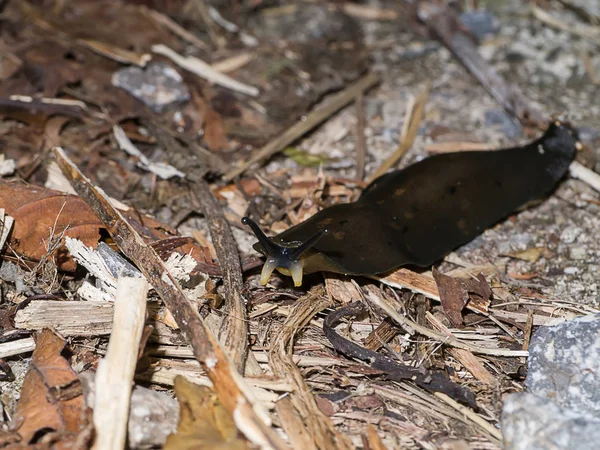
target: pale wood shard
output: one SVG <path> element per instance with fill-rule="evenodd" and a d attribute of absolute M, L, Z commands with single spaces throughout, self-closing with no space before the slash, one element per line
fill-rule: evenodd
<path fill-rule="evenodd" d="M 446 403 L 451 407 L 462 414 L 464 417 L 487 433 L 496 440 L 499 445 L 502 441 L 502 432 L 469 408 L 460 404 L 445 394 L 437 391 L 434 395 Z"/>
<path fill-rule="evenodd" d="M 170 273 L 154 249 L 146 244 L 140 236 L 110 203 L 104 193 L 93 186 L 90 182 L 67 157 L 61 147 L 55 147 L 53 151 L 59 165 L 76 190 L 104 223 L 109 233 L 124 254 L 134 262 L 154 288 L 168 308 L 193 349 L 196 358 L 207 372 L 224 407 L 233 417 L 237 427 L 252 443 L 262 448 L 282 449 L 287 447 L 280 437 L 270 428 L 270 418 L 266 410 L 258 404 L 241 376 L 236 371 L 216 339 L 199 314 L 196 307 L 187 299 L 178 283 Z"/>
<path fill-rule="evenodd" d="M 95 440 L 92 450 L 112 450 L 125 448 L 127 427 L 132 386 L 139 348 L 140 340 L 144 326 L 146 309 L 146 298 L 149 288 L 147 281 L 142 278 L 123 277 L 118 279 L 114 311 L 114 326 L 109 341 L 106 355 L 98 364 L 95 381 L 96 387 L 93 420 L 95 428 Z"/>
<path fill-rule="evenodd" d="M 114 310 L 113 304 L 102 301 L 77 302 L 65 301 L 38 300 L 31 303 L 16 313 L 14 321 L 16 329 L 41 330 L 45 328 L 51 328 L 64 337 L 75 336 L 97 336 L 111 334 Z"/>
<path fill-rule="evenodd" d="M 577 161 L 573 161 L 570 166 L 569 170 L 572 177 L 580 180 L 584 182 L 597 191 L 600 192 L 600 175 L 584 166 Z"/>
<path fill-rule="evenodd" d="M 31 352 L 35 349 L 35 343 L 34 338 L 30 337 L 0 344 L 0 358 L 6 358 L 12 356 L 21 354 Z"/>
<path fill-rule="evenodd" d="M 14 223 L 14 218 L 6 214 L 4 208 L 0 208 L 0 251 L 3 249 Z"/>

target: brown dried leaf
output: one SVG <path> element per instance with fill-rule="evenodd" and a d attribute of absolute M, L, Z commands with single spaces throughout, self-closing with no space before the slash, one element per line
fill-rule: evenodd
<path fill-rule="evenodd" d="M 229 148 L 229 140 L 227 139 L 225 127 L 221 114 L 214 110 L 208 102 L 204 100 L 200 94 L 195 91 L 192 91 L 192 99 L 198 111 L 202 121 L 204 134 L 203 138 L 206 145 L 210 150 L 225 150 Z"/>
<path fill-rule="evenodd" d="M 46 429 L 56 432 L 60 441 L 74 441 L 87 424 L 86 415 L 84 409 L 84 399 L 77 375 L 68 362 L 61 354 L 65 344 L 63 340 L 49 330 L 44 330 L 36 336 L 36 348 L 32 356 L 31 366 L 25 377 L 21 394 L 11 425 L 20 434 L 23 443 L 29 443 L 34 436 L 39 437 L 39 432 Z"/>
<path fill-rule="evenodd" d="M 0 182 L 0 203 L 15 220 L 14 227 L 9 245 L 12 250 L 34 261 L 38 261 L 47 254 L 51 239 L 64 235 L 81 240 L 85 245 L 95 247 L 100 237 L 100 229 L 104 227 L 82 199 L 76 196 L 61 193 L 57 191 L 14 183 Z M 65 246 L 61 245 L 54 254 L 57 266 L 61 269 L 71 271 L 76 268 L 76 262 L 69 256 Z"/>
<path fill-rule="evenodd" d="M 233 420 L 222 405 L 212 389 L 192 383 L 182 376 L 176 376 L 175 381 L 175 392 L 180 405 L 180 415 L 177 433 L 168 436 L 164 449 L 169 450 L 216 449 L 220 450 L 231 449 L 245 449 L 249 448 L 246 441 L 238 436 L 238 431 Z"/>
<path fill-rule="evenodd" d="M 434 268 L 432 272 L 437 285 L 443 310 L 455 327 L 462 326 L 462 311 L 470 298 L 469 294 L 473 294 L 472 299 L 480 303 L 488 304 L 492 293 L 491 288 L 482 273 L 478 273 L 477 279 L 468 278 L 464 279 L 444 275 Z M 487 306 L 479 306 L 484 308 Z"/>
<path fill-rule="evenodd" d="M 541 257 L 548 257 L 551 255 L 548 249 L 543 247 L 534 247 L 521 251 L 515 251 L 504 254 L 513 258 L 522 260 L 527 261 L 533 263 L 537 262 Z"/>
<path fill-rule="evenodd" d="M 5 209 L 7 214 L 13 217 L 15 221 L 9 244 L 11 250 L 31 261 L 38 261 L 47 254 L 50 241 L 61 236 L 67 236 L 81 240 L 86 246 L 95 248 L 100 238 L 100 230 L 105 228 L 103 224 L 80 197 L 48 189 L 16 183 L 0 181 L 0 203 Z M 163 224 L 150 217 L 141 215 L 131 208 L 123 213 L 130 223 L 146 242 L 155 242 L 175 237 L 176 232 Z M 171 250 L 192 256 L 200 264 L 197 270 L 214 273 L 217 268 L 210 257 L 209 253 L 190 239 L 184 239 L 175 246 L 171 246 Z M 76 270 L 76 263 L 68 253 L 63 240 L 55 246 L 54 257 L 58 270 L 71 271 Z M 166 260 L 170 253 L 163 255 Z M 159 242 L 156 248 L 160 248 Z"/>

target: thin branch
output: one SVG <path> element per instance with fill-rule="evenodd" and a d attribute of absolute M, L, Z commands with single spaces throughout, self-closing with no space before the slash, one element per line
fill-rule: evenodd
<path fill-rule="evenodd" d="M 308 114 L 305 119 L 298 122 L 289 128 L 270 142 L 255 152 L 253 156 L 248 160 L 243 162 L 236 168 L 227 173 L 224 177 L 224 181 L 230 181 L 243 173 L 254 164 L 268 159 L 320 124 L 354 100 L 358 94 L 363 92 L 369 89 L 379 82 L 379 76 L 371 73 L 362 78 L 355 83 L 336 95 L 331 101 Z"/>

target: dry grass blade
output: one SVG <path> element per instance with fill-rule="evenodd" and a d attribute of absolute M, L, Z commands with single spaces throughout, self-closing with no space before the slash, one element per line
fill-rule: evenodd
<path fill-rule="evenodd" d="M 152 45 L 152 51 L 156 54 L 168 57 L 177 65 L 194 74 L 211 82 L 226 88 L 254 97 L 258 95 L 259 91 L 256 87 L 247 85 L 232 78 L 216 70 L 205 62 L 195 57 L 191 56 L 186 57 L 179 54 L 163 44 Z"/>
<path fill-rule="evenodd" d="M 329 449 L 333 448 L 342 449 L 350 449 L 351 445 L 344 436 L 336 431 L 331 421 L 318 407 L 316 401 L 298 368 L 294 363 L 291 356 L 294 338 L 298 331 L 308 324 L 315 314 L 329 306 L 329 301 L 322 290 L 312 291 L 296 301 L 293 310 L 285 321 L 281 330 L 272 340 L 272 347 L 269 353 L 269 363 L 275 376 L 288 378 L 295 387 L 295 391 L 290 393 L 291 403 L 296 411 L 303 420 L 299 421 L 296 415 L 286 407 L 286 414 L 280 417 L 283 426 L 292 441 L 294 448 L 305 448 L 307 442 L 306 433 L 298 431 L 296 427 L 301 426 L 303 422 L 311 442 L 310 448 Z"/>
<path fill-rule="evenodd" d="M 406 113 L 405 117 L 399 145 L 396 151 L 385 161 L 381 165 L 370 178 L 370 182 L 382 175 L 388 170 L 397 164 L 407 151 L 412 147 L 424 115 L 425 106 L 428 98 L 431 82 L 428 80 L 423 90 L 409 106 Z"/>
<path fill-rule="evenodd" d="M 125 448 L 128 418 L 133 379 L 139 350 L 140 340 L 145 322 L 146 298 L 149 287 L 147 281 L 142 278 L 125 278 L 118 278 L 114 312 L 114 325 L 109 342 L 106 356 L 99 362 L 95 380 L 96 389 L 93 419 L 97 435 L 92 450 L 108 450 Z"/>
<path fill-rule="evenodd" d="M 109 202 L 104 194 L 91 185 L 89 181 L 67 157 L 62 149 L 57 147 L 54 152 L 59 165 L 76 190 L 86 201 L 105 224 L 109 232 L 123 253 L 135 263 L 158 293 L 171 313 L 193 349 L 195 357 L 205 369 L 226 409 L 233 417 L 239 430 L 253 443 L 264 448 L 286 448 L 285 444 L 267 425 L 270 421 L 266 411 L 257 405 L 244 381 L 236 371 L 193 305 L 188 301 L 178 283 L 169 272 L 160 258 L 152 248 L 145 244 L 137 232 L 127 223 L 123 217 Z"/>
<path fill-rule="evenodd" d="M 375 74 L 371 73 L 362 78 L 332 98 L 328 103 L 308 114 L 305 119 L 298 122 L 289 128 L 266 145 L 256 151 L 254 155 L 248 160 L 241 163 L 238 167 L 227 173 L 224 177 L 225 181 L 230 181 L 243 173 L 254 164 L 265 160 L 277 153 L 320 124 L 355 99 L 357 95 L 369 89 L 379 82 L 379 76 Z"/>

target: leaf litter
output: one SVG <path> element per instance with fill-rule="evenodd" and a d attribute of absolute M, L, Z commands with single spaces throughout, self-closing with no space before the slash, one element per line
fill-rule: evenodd
<path fill-rule="evenodd" d="M 582 142 L 592 149 L 597 136 L 591 93 L 587 105 L 567 92 L 562 99 L 526 84 L 529 76 L 553 90 L 568 83 L 563 72 L 524 59 L 511 75 L 502 69 L 507 45 L 517 55 L 528 36 L 504 24 L 503 45 L 493 40 L 478 41 L 457 19 L 455 10 L 435 2 L 385 2 L 380 6 L 353 3 L 253 2 L 228 9 L 216 1 L 163 1 L 3 2 L 2 64 L 0 91 L 1 139 L 4 157 L 15 162 L 0 184 L 3 230 L 0 363 L 15 373 L 15 381 L 2 381 L 3 427 L 0 446 L 7 448 L 90 448 L 94 438 L 91 409 L 85 406 L 78 376 L 97 369 L 113 325 L 113 306 L 98 274 L 76 262 L 64 241 L 77 240 L 118 273 L 143 274 L 154 288 L 148 296 L 148 315 L 136 354 L 124 355 L 137 361 L 134 397 L 169 404 L 176 397 L 181 411 L 176 434 L 154 433 L 128 443 L 170 448 L 286 447 L 303 448 L 500 448 L 501 434 L 498 428 L 503 396 L 524 390 L 522 370 L 532 330 L 597 311 L 597 290 L 581 255 L 592 255 L 598 193 L 588 187 L 598 179 L 583 166 L 575 166 L 574 175 L 587 183 L 568 179 L 545 204 L 512 217 L 449 256 L 429 273 L 403 269 L 371 280 L 318 274 L 306 278 L 304 287 L 293 289 L 285 278 L 274 276 L 266 287 L 259 286 L 253 239 L 239 223 L 250 212 L 272 233 L 278 233 L 330 205 L 353 201 L 379 168 L 413 162 L 428 151 L 488 149 L 531 132 L 554 113 L 581 111 Z M 182 277 L 163 265 L 173 252 L 192 257 Z M 537 27 L 556 26 L 554 16 L 536 6 Z M 584 74 L 597 65 L 590 51 L 581 63 Z M 584 91 L 591 85 L 575 69 L 572 80 Z M 599 157 L 588 149 L 582 162 L 593 168 Z M 566 48 L 573 43 L 572 35 L 560 36 Z M 68 179 L 61 179 L 53 160 L 57 160 Z M 129 430 L 135 429 L 136 414 L 129 415 Z M 114 79 L 127 70 L 136 76 Z M 358 108 L 346 107 L 360 97 Z M 521 91 L 534 95 L 531 103 Z M 343 126 L 319 127 L 326 122 Z"/>

